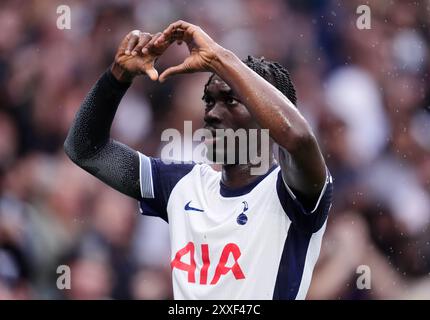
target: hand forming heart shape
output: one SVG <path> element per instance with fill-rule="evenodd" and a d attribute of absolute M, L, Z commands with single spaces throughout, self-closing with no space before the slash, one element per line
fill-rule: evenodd
<path fill-rule="evenodd" d="M 214 72 L 214 63 L 217 59 L 217 55 L 220 49 L 223 49 L 199 27 L 184 21 L 178 21 L 169 25 L 164 31 L 153 35 L 137 30 L 132 31 L 124 38 L 119 47 L 115 58 L 115 62 L 112 68 L 112 72 L 117 79 L 124 82 L 129 82 L 136 76 L 142 74 L 147 74 L 153 80 L 165 81 L 167 77 L 178 74 L 206 71 Z M 184 42 L 187 44 L 190 54 L 181 64 L 168 68 L 159 77 L 154 65 L 158 57 L 162 55 L 173 42 L 180 44 Z"/>

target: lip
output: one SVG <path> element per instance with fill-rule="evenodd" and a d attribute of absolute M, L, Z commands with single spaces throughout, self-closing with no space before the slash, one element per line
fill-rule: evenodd
<path fill-rule="evenodd" d="M 226 128 L 217 127 L 213 127 L 208 125 L 204 126 L 203 128 L 208 130 L 212 132 L 214 135 L 216 132 L 216 130 L 226 130 Z"/>

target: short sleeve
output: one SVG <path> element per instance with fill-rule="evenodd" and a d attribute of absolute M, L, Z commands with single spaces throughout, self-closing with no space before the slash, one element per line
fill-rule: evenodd
<path fill-rule="evenodd" d="M 171 193 L 176 184 L 193 169 L 195 163 L 164 163 L 161 159 L 149 157 L 139 153 L 139 169 L 140 183 L 141 199 L 139 202 L 140 212 L 145 215 L 160 217 L 168 223 L 167 204 Z"/>
<path fill-rule="evenodd" d="M 326 180 L 324 185 L 316 202 L 310 203 L 298 192 L 293 190 L 284 182 L 281 171 L 279 171 L 277 181 L 277 189 L 278 197 L 285 212 L 294 225 L 303 231 L 314 233 L 318 231 L 324 224 L 327 219 L 329 211 L 331 207 L 333 194 L 333 180 L 327 168 L 326 173 Z"/>

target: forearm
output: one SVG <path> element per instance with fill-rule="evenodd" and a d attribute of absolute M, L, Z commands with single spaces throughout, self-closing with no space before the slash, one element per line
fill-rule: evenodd
<path fill-rule="evenodd" d="M 108 142 L 111 126 L 119 104 L 129 85 L 120 83 L 115 79 L 109 71 L 106 71 L 95 84 L 85 98 L 82 104 L 76 115 L 68 134 L 65 144 L 66 150 L 71 158 L 78 161 L 81 159 L 90 157 Z"/>
<path fill-rule="evenodd" d="M 239 58 L 229 51 L 221 48 L 213 64 L 216 74 L 224 80 L 247 108 L 260 127 L 269 130 L 270 137 L 282 148 L 282 152 L 286 152 L 285 156 L 289 161 L 280 162 L 284 178 L 288 185 L 308 196 L 312 197 L 320 193 L 326 178 L 326 168 L 315 137 L 308 123 L 289 99 L 284 94 L 242 62 Z"/>
<path fill-rule="evenodd" d="M 307 139 L 312 141 L 313 137 L 312 132 L 306 121 L 289 99 L 267 81 L 251 69 L 246 66 L 238 57 L 228 50 L 221 49 L 214 64 L 215 73 L 219 75 L 232 89 L 242 102 L 247 108 L 261 128 L 269 129 L 270 135 L 274 141 L 291 153 L 294 153 L 296 148 Z"/>
<path fill-rule="evenodd" d="M 128 83 L 121 83 L 116 80 L 109 71 L 106 71 L 96 83 L 86 97 L 76 115 L 64 144 L 65 151 L 72 161 L 82 168 L 119 191 L 138 199 L 140 195 L 139 182 L 139 162 L 137 152 L 124 145 L 110 139 L 110 129 L 118 106 L 129 85 Z"/>

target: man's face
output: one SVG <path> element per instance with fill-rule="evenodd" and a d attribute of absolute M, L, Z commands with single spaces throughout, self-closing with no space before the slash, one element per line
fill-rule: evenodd
<path fill-rule="evenodd" d="M 240 150 L 248 149 L 248 142 L 244 143 L 237 138 L 235 143 L 229 147 L 227 141 L 227 137 L 220 138 L 215 129 L 231 129 L 238 134 L 238 129 L 244 129 L 247 142 L 248 138 L 249 129 L 258 129 L 258 127 L 248 110 L 231 89 L 221 78 L 215 75 L 210 82 L 204 97 L 205 105 L 205 114 L 204 118 L 205 124 L 205 128 L 210 130 L 214 138 L 205 140 L 208 150 L 208 158 L 213 161 L 226 163 L 228 153 L 235 153 L 235 164 L 238 160 Z M 220 140 L 224 140 L 222 144 Z"/>

